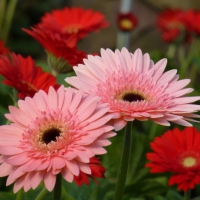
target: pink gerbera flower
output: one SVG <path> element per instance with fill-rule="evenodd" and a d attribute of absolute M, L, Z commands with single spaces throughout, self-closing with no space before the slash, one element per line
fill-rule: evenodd
<path fill-rule="evenodd" d="M 200 106 L 191 104 L 191 103 L 200 99 L 200 97 L 182 97 L 186 94 L 190 93 L 193 89 L 189 88 L 183 89 L 190 81 L 190 79 L 178 80 L 177 70 L 173 70 L 163 73 L 168 62 L 165 58 L 154 64 L 148 54 L 143 55 L 140 49 L 136 50 L 134 54 L 128 52 L 127 48 L 123 48 L 121 52 L 117 49 L 114 53 L 110 49 L 105 50 L 101 49 L 101 57 L 97 56 L 89 56 L 88 59 L 84 59 L 85 65 L 81 64 L 74 68 L 77 77 L 70 77 L 65 79 L 68 83 L 77 88 L 82 88 L 87 93 L 92 93 L 100 97 L 102 102 L 108 103 L 110 107 L 110 112 L 114 114 L 114 125 L 116 130 L 119 130 L 126 125 L 127 121 L 132 121 L 135 119 L 143 121 L 149 119 L 159 124 L 168 126 L 170 125 L 169 121 L 186 126 L 192 126 L 188 121 L 194 121 L 190 118 L 200 117 L 192 113 L 200 110 Z"/>
<path fill-rule="evenodd" d="M 4 125 L 0 127 L 0 152 L 1 156 L 0 177 L 8 176 L 7 185 L 14 183 L 14 193 L 23 187 L 26 192 L 31 188 L 35 189 L 43 179 L 46 188 L 51 192 L 54 187 L 57 174 L 61 173 L 64 179 L 69 182 L 73 181 L 75 176 L 79 176 L 80 172 L 93 176 L 91 167 L 90 166 L 91 158 L 98 154 L 103 154 L 107 151 L 102 147 L 111 144 L 107 139 L 115 135 L 112 131 L 113 127 L 106 124 L 113 116 L 110 114 L 106 114 L 109 109 L 107 104 L 99 104 L 99 98 L 91 95 L 87 96 L 81 91 L 76 91 L 71 88 L 66 89 L 62 86 L 56 91 L 51 86 L 47 94 L 41 90 L 32 98 L 28 97 L 23 100 L 18 101 L 19 109 L 13 106 L 9 106 L 10 114 L 6 114 L 7 119 L 13 122 L 9 125 Z"/>

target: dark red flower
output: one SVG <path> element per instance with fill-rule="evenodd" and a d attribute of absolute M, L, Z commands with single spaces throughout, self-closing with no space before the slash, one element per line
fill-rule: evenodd
<path fill-rule="evenodd" d="M 0 61 L 0 75 L 2 75 L 5 79 L 3 83 L 12 87 L 18 90 L 18 97 L 24 99 L 26 96 L 33 97 L 35 93 L 39 91 L 40 90 L 44 90 L 46 93 L 51 85 L 52 86 L 56 89 L 60 86 L 56 83 L 56 78 L 52 75 L 49 73 L 43 71 L 41 67 L 37 66 L 33 60 L 30 56 L 26 58 L 25 58 L 20 55 L 16 55 L 15 53 L 12 53 L 7 56 L 1 56 Z"/>
<path fill-rule="evenodd" d="M 188 10 L 189 11 L 185 11 L 184 18 L 184 22 L 187 29 L 189 31 L 195 36 L 200 36 L 200 11 Z"/>
<path fill-rule="evenodd" d="M 117 24 L 119 29 L 123 31 L 130 31 L 134 29 L 137 25 L 138 23 L 137 19 L 133 13 L 129 12 L 130 13 L 119 13 L 117 17 Z"/>
<path fill-rule="evenodd" d="M 151 168 L 150 172 L 152 173 L 169 172 L 173 173 L 169 180 L 169 185 L 177 184 L 179 189 L 186 191 L 189 189 L 193 189 L 195 185 L 200 183 L 200 134 L 196 128 L 192 127 L 188 127 L 181 131 L 177 129 L 168 131 L 160 137 L 156 137 L 154 141 L 150 145 L 154 152 L 147 153 L 147 159 L 151 161 L 145 166 Z"/>
<path fill-rule="evenodd" d="M 191 38 L 186 28 L 184 20 L 185 20 L 185 18 L 184 11 L 176 9 L 174 10 L 166 10 L 159 14 L 157 22 L 158 27 L 161 32 L 163 40 L 166 42 L 177 42 L 181 43 L 182 42 L 186 42 L 190 40 Z"/>
<path fill-rule="evenodd" d="M 84 10 L 83 8 L 74 7 L 72 8 L 64 7 L 66 8 L 54 10 L 50 13 L 46 13 L 41 19 L 41 23 L 45 28 L 47 30 L 53 32 L 58 32 L 56 33 L 67 35 L 75 33 L 78 35 L 78 38 L 83 38 L 87 35 L 92 32 L 98 31 L 99 29 L 104 28 L 108 26 L 108 23 L 105 18 L 104 15 L 97 11 L 94 11 L 91 9 Z"/>
<path fill-rule="evenodd" d="M 95 181 L 98 185 L 99 184 L 97 180 L 94 178 L 104 178 L 105 168 L 100 165 L 100 161 L 97 158 L 93 157 L 94 158 L 90 158 L 90 163 L 88 164 L 91 170 L 91 175 L 89 175 L 81 171 L 80 172 L 79 176 L 74 176 L 74 181 L 75 181 L 77 185 L 81 186 L 84 182 L 87 186 L 89 183 L 89 178 L 92 178 L 94 182 Z"/>
<path fill-rule="evenodd" d="M 31 30 L 23 29 L 24 31 L 30 35 L 35 39 L 50 53 L 54 55 L 58 58 L 63 58 L 66 62 L 66 68 L 70 68 L 75 65 L 77 65 L 83 63 L 83 59 L 88 57 L 86 53 L 82 51 L 78 51 L 76 45 L 77 40 L 77 36 L 76 34 L 72 34 L 68 37 L 66 37 L 57 33 L 55 33 L 48 31 L 41 25 L 37 25 L 37 26 L 31 28 Z"/>
<path fill-rule="evenodd" d="M 0 40 L 0 55 L 7 54 L 9 51 L 10 50 L 6 47 L 5 46 L 4 41 Z"/>

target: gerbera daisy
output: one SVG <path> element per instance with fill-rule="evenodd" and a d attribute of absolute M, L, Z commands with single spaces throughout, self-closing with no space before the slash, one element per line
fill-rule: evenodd
<path fill-rule="evenodd" d="M 136 50 L 134 54 L 128 52 L 127 48 L 123 48 L 121 52 L 117 49 L 114 53 L 110 49 L 105 50 L 101 49 L 101 57 L 97 56 L 89 56 L 88 59 L 84 59 L 85 65 L 81 64 L 74 68 L 75 72 L 77 76 L 73 77 L 69 77 L 65 79 L 67 82 L 76 88 L 82 88 L 87 93 L 92 93 L 100 97 L 102 102 L 108 103 L 110 107 L 110 112 L 114 114 L 114 125 L 116 130 L 119 130 L 126 125 L 127 121 L 133 121 L 134 119 L 143 120 L 151 119 L 153 121 L 159 124 L 168 126 L 170 125 L 169 121 L 186 126 L 192 126 L 188 121 L 194 121 L 190 118 L 200 117 L 192 113 L 200 110 L 200 106 L 191 104 L 191 103 L 200 99 L 200 97 L 182 97 L 186 94 L 190 93 L 193 89 L 189 88 L 183 89 L 190 81 L 190 79 L 178 80 L 177 70 L 173 70 L 163 73 L 167 64 L 167 60 L 163 59 L 154 64 L 148 54 L 143 55 L 140 49 Z"/>
<path fill-rule="evenodd" d="M 43 180 L 46 187 L 49 191 L 53 190 L 56 179 L 56 175 L 60 173 L 67 182 L 72 182 L 75 176 L 79 176 L 80 172 L 87 174 L 92 176 L 92 170 L 89 164 L 92 157 L 106 153 L 106 151 L 103 147 L 111 143 L 106 139 L 116 135 L 111 130 L 114 128 L 106 123 L 112 118 L 112 114 L 107 114 L 108 108 L 107 104 L 101 104 L 98 97 L 90 95 L 86 96 L 82 90 L 77 91 L 71 88 L 64 88 L 62 85 L 56 92 L 51 86 L 47 94 L 41 90 L 32 98 L 28 97 L 23 100 L 18 100 L 18 108 L 10 105 L 9 109 L 10 113 L 5 115 L 7 119 L 11 121 L 11 125 L 6 125 L 0 126 L 0 152 L 1 156 L 0 177 L 8 176 L 7 185 L 14 183 L 14 193 L 23 187 L 26 192 L 31 188 L 35 189 L 39 184 Z"/>
<path fill-rule="evenodd" d="M 0 40 L 0 55 L 7 54 L 9 51 L 10 50 L 6 47 L 5 46 L 4 41 Z"/>
<path fill-rule="evenodd" d="M 193 189 L 195 185 L 200 183 L 200 144 L 199 146 L 200 140 L 200 134 L 196 128 L 192 127 L 188 127 L 181 131 L 177 129 L 171 130 L 168 131 L 160 137 L 156 137 L 154 141 L 150 143 L 152 150 L 155 152 L 147 153 L 147 159 L 151 162 L 145 166 L 151 168 L 150 173 L 170 172 L 174 173 L 169 180 L 169 185 L 177 184 L 179 189 L 186 191 L 189 189 Z"/>
<path fill-rule="evenodd" d="M 157 24 L 158 27 L 161 32 L 163 40 L 167 42 L 186 42 L 190 40 L 191 39 L 185 26 L 184 19 L 184 11 L 176 9 L 173 10 L 169 9 L 170 10 L 166 10 L 160 13 L 158 17 Z"/>
<path fill-rule="evenodd" d="M 85 10 L 82 8 L 75 7 L 71 8 L 66 7 L 62 9 L 54 10 L 50 13 L 46 13 L 41 19 L 41 24 L 46 28 L 44 29 L 48 30 L 59 33 L 59 34 L 63 34 L 67 35 L 75 33 L 78 35 L 78 38 L 83 38 L 87 35 L 92 32 L 95 32 L 102 28 L 108 27 L 108 23 L 105 18 L 104 15 L 97 11 L 93 11 L 92 9 L 87 9 Z"/>
<path fill-rule="evenodd" d="M 43 26 L 36 26 L 30 30 L 24 29 L 23 30 L 31 36 L 41 44 L 48 53 L 49 58 L 51 67 L 56 71 L 60 73 L 65 73 L 71 70 L 73 65 L 75 65 L 83 63 L 83 58 L 87 58 L 87 54 L 86 53 L 82 51 L 78 51 L 76 46 L 77 40 L 77 35 L 73 34 L 66 38 L 62 35 L 55 33 L 47 31 Z M 61 67 L 60 65 L 61 62 Z"/>
<path fill-rule="evenodd" d="M 117 16 L 117 24 L 119 29 L 123 31 L 130 31 L 134 29 L 137 25 L 138 21 L 137 23 L 137 19 L 133 13 L 129 12 L 130 13 L 119 13 Z"/>
<path fill-rule="evenodd" d="M 47 92 L 50 86 L 53 86 L 56 90 L 59 86 L 56 82 L 56 78 L 52 75 L 49 73 L 42 71 L 42 68 L 36 65 L 32 58 L 30 56 L 26 58 L 25 58 L 18 54 L 12 53 L 8 55 L 10 56 L 1 56 L 0 61 L 0 75 L 4 76 L 5 80 L 4 79 L 3 83 L 12 87 L 18 90 L 18 97 L 23 99 L 27 96 L 33 97 L 35 93 L 39 91 L 40 89 L 45 91 Z"/>
<path fill-rule="evenodd" d="M 184 18 L 184 22 L 187 28 L 187 30 L 191 32 L 191 34 L 195 35 L 196 36 L 200 36 L 200 11 L 188 10 L 189 11 L 185 11 Z"/>
<path fill-rule="evenodd" d="M 104 178 L 105 168 L 100 165 L 100 161 L 97 158 L 93 157 L 94 158 L 90 158 L 90 162 L 88 164 L 89 168 L 90 166 L 91 171 L 91 175 L 89 175 L 81 171 L 80 170 L 79 176 L 74 176 L 74 180 L 77 184 L 77 185 L 81 186 L 84 182 L 87 186 L 89 183 L 89 178 L 91 178 L 98 184 L 99 184 L 97 180 L 94 178 Z"/>

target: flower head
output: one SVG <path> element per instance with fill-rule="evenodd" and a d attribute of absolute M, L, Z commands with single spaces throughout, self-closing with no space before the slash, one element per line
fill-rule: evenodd
<path fill-rule="evenodd" d="M 172 10 L 170 9 L 162 12 L 158 17 L 158 19 L 157 24 L 160 31 L 161 31 L 163 40 L 167 42 L 186 42 L 190 40 L 191 38 L 190 34 L 189 34 L 187 29 L 185 25 L 185 16 L 186 18 L 184 11 L 176 9 Z"/>
<path fill-rule="evenodd" d="M 149 119 L 159 124 L 169 126 L 169 121 L 186 126 L 192 126 L 188 121 L 192 121 L 192 117 L 199 117 L 199 115 L 192 114 L 200 109 L 200 106 L 191 104 L 191 103 L 200 99 L 200 97 L 182 97 L 186 94 L 190 93 L 193 90 L 190 88 L 182 89 L 191 81 L 187 79 L 178 80 L 177 70 L 171 70 L 164 73 L 167 61 L 163 59 L 154 64 L 147 53 L 143 55 L 140 49 L 136 50 L 134 54 L 128 52 L 127 48 L 123 48 L 121 52 L 117 49 L 114 53 L 110 49 L 105 50 L 101 49 L 101 57 L 97 56 L 88 56 L 88 59 L 84 59 L 85 65 L 81 64 L 74 68 L 75 72 L 77 76 L 73 77 L 69 77 L 65 79 L 67 82 L 76 88 L 82 88 L 87 93 L 92 93 L 100 97 L 102 102 L 110 104 L 110 112 L 114 114 L 114 125 L 116 130 L 119 130 L 126 125 L 127 121 L 132 121 L 135 119 L 143 121 Z"/>
<path fill-rule="evenodd" d="M 72 8 L 64 7 L 66 8 L 55 10 L 54 10 L 50 13 L 46 13 L 41 19 L 41 23 L 39 24 L 42 24 L 46 30 L 48 30 L 61 34 L 67 35 L 74 34 L 74 33 L 78 35 L 78 38 L 83 38 L 87 35 L 92 32 L 98 31 L 100 28 L 104 28 L 108 26 L 108 23 L 105 18 L 104 15 L 97 11 L 93 11 L 92 9 L 88 9 L 84 10 L 83 8 L 74 7 Z"/>
<path fill-rule="evenodd" d="M 170 172 L 174 173 L 169 180 L 169 185 L 177 184 L 179 189 L 185 191 L 189 189 L 193 189 L 195 185 L 200 183 L 200 144 L 199 146 L 200 140 L 200 134 L 196 128 L 192 127 L 188 127 L 181 131 L 177 129 L 171 130 L 168 131 L 160 137 L 156 137 L 154 141 L 150 143 L 152 150 L 155 152 L 147 153 L 147 159 L 151 162 L 145 166 L 151 168 L 150 173 Z"/>
<path fill-rule="evenodd" d="M 33 97 L 35 93 L 39 91 L 40 89 L 45 91 L 47 92 L 50 86 L 53 86 L 56 90 L 59 86 L 56 82 L 56 78 L 52 75 L 49 73 L 42 71 L 42 68 L 37 66 L 33 60 L 30 56 L 26 58 L 25 58 L 18 54 L 12 53 L 8 56 L 1 56 L 0 61 L 0 75 L 1 75 L 6 78 L 3 82 L 3 83 L 12 87 L 18 90 L 18 97 L 23 99 L 27 96 Z"/>
<path fill-rule="evenodd" d="M 119 13 L 117 17 L 117 24 L 119 29 L 123 31 L 130 31 L 134 29 L 137 25 L 138 21 L 137 23 L 137 19 L 134 14 L 130 12 L 128 13 Z"/>
<path fill-rule="evenodd" d="M 78 51 L 76 45 L 77 41 L 77 37 L 74 33 L 68 37 L 52 32 L 46 30 L 43 26 L 40 25 L 33 27 L 32 26 L 31 30 L 23 29 L 23 30 L 39 42 L 50 55 L 48 56 L 52 57 L 52 55 L 58 59 L 62 59 L 62 62 L 64 62 L 62 69 L 58 69 L 60 68 L 55 60 L 54 64 L 50 63 L 52 68 L 57 71 L 63 73 L 72 69 L 72 66 L 75 65 L 83 63 L 83 58 L 87 58 L 87 54 L 86 53 L 82 51 Z"/>
<path fill-rule="evenodd" d="M 23 100 L 18 101 L 18 108 L 13 106 L 9 107 L 10 113 L 5 115 L 7 119 L 13 122 L 9 125 L 0 126 L 0 151 L 1 157 L 0 176 L 8 176 L 7 185 L 14 183 L 14 193 L 23 187 L 26 192 L 31 188 L 35 189 L 42 180 L 49 191 L 52 191 L 55 185 L 56 175 L 60 173 L 67 182 L 72 182 L 75 176 L 79 176 L 80 172 L 93 176 L 93 170 L 90 163 L 92 157 L 106 153 L 106 151 L 103 147 L 111 143 L 106 139 L 116 135 L 111 130 L 114 128 L 106 123 L 112 118 L 112 114 L 107 114 L 108 108 L 107 104 L 101 104 L 98 97 L 90 95 L 86 96 L 82 90 L 77 91 L 71 88 L 64 88 L 62 85 L 56 92 L 51 86 L 47 94 L 41 89 L 33 98 L 27 97 Z"/>
<path fill-rule="evenodd" d="M 94 158 L 90 158 L 90 163 L 87 165 L 90 167 L 91 171 L 91 175 L 89 175 L 85 173 L 80 171 L 80 172 L 79 176 L 74 176 L 74 180 L 77 184 L 77 185 L 81 186 L 84 182 L 87 186 L 89 183 L 89 178 L 91 178 L 98 184 L 99 184 L 97 180 L 94 178 L 104 178 L 105 168 L 100 165 L 100 161 L 97 158 L 93 157 Z"/>
<path fill-rule="evenodd" d="M 188 10 L 189 11 L 185 11 L 184 20 L 185 25 L 188 31 L 190 31 L 191 34 L 195 36 L 200 36 L 200 11 Z"/>

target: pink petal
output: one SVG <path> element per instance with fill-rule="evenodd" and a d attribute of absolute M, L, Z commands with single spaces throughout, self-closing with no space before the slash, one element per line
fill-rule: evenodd
<path fill-rule="evenodd" d="M 66 161 L 66 165 L 69 170 L 70 170 L 70 172 L 76 176 L 78 176 L 80 171 L 79 172 L 79 168 L 76 161 L 74 160 L 70 160 L 72 161 Z"/>
<path fill-rule="evenodd" d="M 74 175 L 66 168 L 64 168 L 61 173 L 64 179 L 69 182 L 72 182 L 74 178 Z"/>
<path fill-rule="evenodd" d="M 91 174 L 91 170 L 88 164 L 83 163 L 79 163 L 80 171 L 81 171 L 87 174 Z"/>
<path fill-rule="evenodd" d="M 14 189 L 13 189 L 15 194 L 16 193 L 24 186 L 24 176 L 23 176 L 18 179 L 16 181 L 14 185 Z"/>
<path fill-rule="evenodd" d="M 124 128 L 127 123 L 128 122 L 122 119 L 116 119 L 114 123 L 114 128 L 117 132 L 118 131 Z"/>
<path fill-rule="evenodd" d="M 0 177 L 8 176 L 13 170 L 13 166 L 8 164 L 4 162 L 4 164 L 3 162 L 0 166 Z"/>
<path fill-rule="evenodd" d="M 49 172 L 46 173 L 44 177 L 44 183 L 47 189 L 47 190 L 51 192 L 54 188 L 56 181 L 56 176 L 51 174 L 50 170 Z"/>

